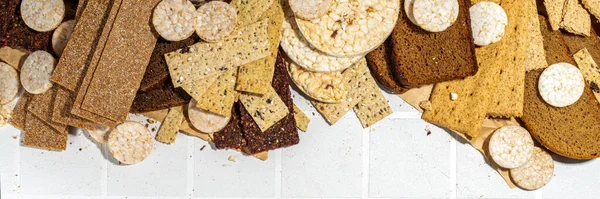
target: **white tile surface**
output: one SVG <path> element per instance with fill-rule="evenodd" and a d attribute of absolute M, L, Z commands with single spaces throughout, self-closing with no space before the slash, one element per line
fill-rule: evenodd
<path fill-rule="evenodd" d="M 20 158 L 20 147 L 19 147 L 21 138 L 20 131 L 10 125 L 5 126 L 0 128 L 0 186 L 0 199 L 3 195 L 12 194 L 18 194 L 20 191 L 20 185 L 19 181 L 20 177 L 20 166 L 19 162 Z"/>
<path fill-rule="evenodd" d="M 600 167 L 600 160 L 595 160 L 580 162 L 569 160 L 565 160 L 565 158 L 557 158 L 555 155 L 554 160 L 560 160 L 555 162 L 555 174 L 547 186 L 543 188 L 543 198 L 598 198 L 600 195 L 600 190 L 598 186 L 600 182 L 600 174 L 598 174 Z M 567 163 L 563 162 L 567 161 Z"/>

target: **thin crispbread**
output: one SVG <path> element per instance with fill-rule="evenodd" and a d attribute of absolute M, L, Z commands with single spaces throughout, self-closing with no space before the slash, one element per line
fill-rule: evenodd
<path fill-rule="evenodd" d="M 165 143 L 171 144 L 175 143 L 175 139 L 181 125 L 184 119 L 183 109 L 180 105 L 179 107 L 170 108 L 168 113 L 164 120 L 162 122 L 159 130 L 156 136 L 156 140 Z"/>
<path fill-rule="evenodd" d="M 163 87 L 152 90 L 137 93 L 130 111 L 133 113 L 142 113 L 152 111 L 161 110 L 183 105 L 188 104 L 191 99 L 191 97 L 184 89 L 180 88 L 174 88 L 170 82 L 166 82 L 166 83 Z"/>
<path fill-rule="evenodd" d="M 23 145 L 33 147 L 61 151 L 66 149 L 68 138 L 68 132 L 66 128 L 61 131 L 57 131 L 40 119 L 30 112 L 27 112 L 26 119 L 25 127 L 23 135 Z"/>
<path fill-rule="evenodd" d="M 93 122 L 75 115 L 71 114 L 70 111 L 73 105 L 75 98 L 74 94 L 63 87 L 59 87 L 56 92 L 56 96 L 54 100 L 52 115 L 52 121 L 79 128 L 86 129 L 92 129 L 97 125 Z"/>
<path fill-rule="evenodd" d="M 600 89 L 598 86 L 600 83 L 600 69 L 589 52 L 586 47 L 573 55 L 573 57 L 585 79 L 587 84 L 585 85 L 589 86 L 597 100 L 600 102 Z"/>
<path fill-rule="evenodd" d="M 563 21 L 563 17 L 565 4 L 567 0 L 544 0 L 543 3 L 548 16 L 549 23 L 552 28 L 552 30 L 557 31 L 561 26 L 561 22 Z"/>
<path fill-rule="evenodd" d="M 217 79 L 217 78 L 223 74 L 224 73 L 220 72 L 219 73 L 202 79 L 196 80 L 192 80 L 184 82 L 181 86 L 181 88 L 185 90 L 192 98 L 197 99 L 201 99 L 207 88 L 209 88 Z"/>
<path fill-rule="evenodd" d="M 7 122 L 16 128 L 23 130 L 25 130 L 26 116 L 28 111 L 27 110 L 28 105 L 33 95 L 26 92 L 24 92 L 13 110 L 13 113 L 11 119 Z"/>
<path fill-rule="evenodd" d="M 566 61 L 560 55 L 566 55 L 570 54 L 567 45 L 560 32 L 561 31 L 554 31 L 551 26 L 547 18 L 540 15 L 539 17 L 540 25 L 540 29 L 544 39 L 544 48 L 546 52 L 546 59 L 549 64 L 553 64 Z"/>
<path fill-rule="evenodd" d="M 55 96 L 57 91 L 57 87 L 54 87 L 42 94 L 34 95 L 28 105 L 27 110 L 46 123 L 56 130 L 61 131 L 67 128 L 67 125 L 53 121 L 52 120 L 53 105 Z"/>
<path fill-rule="evenodd" d="M 389 105 L 388 101 L 383 95 L 377 85 L 374 79 L 370 76 L 368 76 L 367 81 L 367 85 L 372 87 L 371 92 L 366 95 L 353 109 L 361 123 L 363 128 L 367 128 L 371 126 L 379 121 L 392 114 L 392 110 Z"/>
<path fill-rule="evenodd" d="M 310 118 L 299 108 L 294 104 L 293 111 L 294 109 L 294 117 L 296 122 L 296 126 L 302 131 L 307 132 L 308 126 L 310 122 Z"/>
<path fill-rule="evenodd" d="M 227 70 L 224 74 L 220 75 L 214 83 L 210 86 L 206 88 L 206 90 L 200 99 L 196 99 L 197 103 L 197 107 L 210 112 L 227 117 L 231 116 L 231 110 L 235 101 L 237 101 L 238 92 L 235 89 L 237 70 Z"/>
<path fill-rule="evenodd" d="M 579 2 L 579 0 L 566 0 L 565 6 L 563 12 L 563 19 L 561 23 L 561 28 L 571 33 L 579 35 L 590 36 L 591 24 L 591 16 Z"/>
<path fill-rule="evenodd" d="M 273 87 L 270 87 L 267 93 L 262 96 L 257 96 L 249 94 L 242 94 L 238 97 L 240 101 L 248 112 L 249 112 L 261 131 L 265 131 L 285 117 L 289 114 L 289 109 L 274 89 Z"/>
<path fill-rule="evenodd" d="M 81 16 L 84 9 L 87 4 L 87 2 L 90 0 L 79 0 L 77 5 L 75 17 L 78 19 Z"/>
<path fill-rule="evenodd" d="M 600 0 L 581 0 L 581 2 L 589 12 L 590 13 L 599 21 L 600 21 Z"/>
<path fill-rule="evenodd" d="M 260 20 L 261 16 L 268 10 L 275 0 L 232 0 L 229 4 L 233 7 L 238 10 L 238 26 L 242 27 L 256 22 Z"/>

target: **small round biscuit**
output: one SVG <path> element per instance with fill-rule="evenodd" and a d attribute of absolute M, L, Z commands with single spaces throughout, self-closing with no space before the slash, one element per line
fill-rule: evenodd
<path fill-rule="evenodd" d="M 459 5 L 457 0 L 415 0 L 413 7 L 413 13 L 414 19 L 420 27 L 427 31 L 434 32 L 440 32 L 445 30 L 449 27 L 455 22 L 458 17 L 459 11 Z"/>
<path fill-rule="evenodd" d="M 508 19 L 507 15 L 501 6 L 493 2 L 481 2 L 472 6 L 469 10 L 471 22 L 472 31 L 475 44 L 481 46 L 486 46 L 492 43 L 495 43 L 501 40 L 505 32 L 505 28 L 508 24 Z"/>
<path fill-rule="evenodd" d="M 63 0 L 22 0 L 20 8 L 21 16 L 26 25 L 36 31 L 41 32 L 46 32 L 54 30 L 55 28 L 59 26 L 65 14 L 65 6 Z"/>
<path fill-rule="evenodd" d="M 295 16 L 306 20 L 310 20 L 319 18 L 327 13 L 331 4 L 332 0 L 289 0 L 289 4 Z"/>
<path fill-rule="evenodd" d="M 417 25 L 419 24 L 415 21 L 413 12 L 414 4 L 415 0 L 405 0 L 404 3 L 404 9 L 406 13 L 407 17 L 413 24 Z"/>
<path fill-rule="evenodd" d="M 535 147 L 533 154 L 530 160 L 524 165 L 520 167 L 510 170 L 510 175 L 515 184 L 520 187 L 527 190 L 535 190 L 540 188 L 546 185 L 550 181 L 554 174 L 554 161 L 549 153 L 540 148 Z"/>
<path fill-rule="evenodd" d="M 154 9 L 152 21 L 155 29 L 160 36 L 169 41 L 179 41 L 189 38 L 194 32 L 194 19 L 196 12 L 194 5 L 189 0 L 163 0 Z"/>
<path fill-rule="evenodd" d="M 204 133 L 212 134 L 221 130 L 226 127 L 229 122 L 231 118 L 229 117 L 223 116 L 216 114 L 210 112 L 197 107 L 197 101 L 193 99 L 189 102 L 188 112 L 188 116 L 192 126 Z"/>
<path fill-rule="evenodd" d="M 195 26 L 196 34 L 202 39 L 209 42 L 216 42 L 221 40 L 232 33 L 236 26 L 237 20 L 237 10 L 229 4 L 224 2 L 218 1 L 211 1 L 201 6 L 197 11 L 195 22 Z"/>
<path fill-rule="evenodd" d="M 74 29 L 75 25 L 75 20 L 70 20 L 65 22 L 64 22 L 53 32 L 52 41 L 52 47 L 57 56 L 59 57 L 61 56 Z"/>
<path fill-rule="evenodd" d="M 582 96 L 585 86 L 583 75 L 578 68 L 568 63 L 556 63 L 545 69 L 539 77 L 538 88 L 540 95 L 547 103 L 555 107 L 565 107 L 574 104 Z"/>
<path fill-rule="evenodd" d="M 17 96 L 19 89 L 19 79 L 17 71 L 6 63 L 0 62 L 0 105 L 3 105 L 8 103 L 12 101 Z"/>
<path fill-rule="evenodd" d="M 55 61 L 51 54 L 45 51 L 35 51 L 28 56 L 25 61 L 21 69 L 20 79 L 21 83 L 26 91 L 32 94 L 40 94 L 45 92 L 52 87 L 52 82 L 50 81 L 50 77 L 54 69 Z"/>
<path fill-rule="evenodd" d="M 148 129 L 143 125 L 137 122 L 126 122 L 119 125 L 109 134 L 108 145 L 109 150 L 115 159 L 124 164 L 135 164 L 142 161 L 149 155 L 153 148 L 152 135 Z"/>
<path fill-rule="evenodd" d="M 497 164 L 501 167 L 509 169 L 516 168 L 526 163 L 530 158 L 533 153 L 534 143 L 528 131 L 522 127 L 515 125 L 507 125 L 496 130 L 490 139 L 489 144 L 489 151 L 490 155 L 496 164 Z"/>

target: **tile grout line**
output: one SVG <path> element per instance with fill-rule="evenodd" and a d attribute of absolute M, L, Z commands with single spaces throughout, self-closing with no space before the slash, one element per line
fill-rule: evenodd
<path fill-rule="evenodd" d="M 276 157 L 274 158 L 275 160 L 275 172 L 274 176 L 275 180 L 274 193 L 275 198 L 282 198 L 282 175 L 281 177 L 282 171 L 282 155 L 283 151 L 284 150 L 280 149 L 275 152 Z"/>
<path fill-rule="evenodd" d="M 186 159 L 187 159 L 187 169 L 186 174 L 187 172 L 186 178 L 187 176 L 186 183 L 186 192 L 188 193 L 188 197 L 194 197 L 194 179 L 195 175 L 194 170 L 195 170 L 194 165 L 194 158 L 196 158 L 192 155 L 194 154 L 195 142 L 190 136 L 185 136 L 187 141 L 187 149 L 188 147 Z"/>
<path fill-rule="evenodd" d="M 458 194 L 457 191 L 457 140 L 453 137 L 455 136 L 450 136 L 450 166 L 450 198 L 452 199 L 456 199 Z"/>
<path fill-rule="evenodd" d="M 370 131 L 372 127 L 367 128 L 362 131 L 363 136 L 362 143 L 362 150 L 363 148 L 362 155 L 362 198 L 369 198 L 369 173 L 370 165 L 369 161 L 370 155 Z"/>
<path fill-rule="evenodd" d="M 101 192 L 101 196 L 106 197 L 108 196 L 108 164 L 109 160 L 105 159 L 101 162 L 101 180 L 100 184 L 102 193 Z M 102 145 L 101 150 L 102 154 L 103 152 L 104 157 L 109 157 L 108 151 L 106 145 Z"/>

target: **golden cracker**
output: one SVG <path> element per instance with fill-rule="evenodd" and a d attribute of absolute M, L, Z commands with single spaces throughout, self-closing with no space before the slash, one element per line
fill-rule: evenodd
<path fill-rule="evenodd" d="M 273 87 L 269 87 L 269 92 L 261 96 L 257 96 L 249 94 L 241 94 L 239 98 L 241 102 L 249 113 L 250 113 L 255 122 L 263 132 L 272 126 L 285 117 L 289 114 L 289 109 L 283 101 L 279 96 Z"/>
<path fill-rule="evenodd" d="M 158 132 L 156 136 L 156 140 L 165 143 L 169 144 L 173 144 L 175 141 L 176 136 L 184 119 L 183 109 L 180 105 L 179 107 L 170 108 L 168 113 L 164 120 L 163 121 Z"/>
<path fill-rule="evenodd" d="M 238 92 L 235 89 L 237 70 L 229 70 L 218 77 L 216 81 L 209 87 L 206 90 L 200 99 L 196 99 L 197 103 L 197 107 L 210 112 L 227 117 L 231 116 L 231 112 L 233 105 L 237 99 Z"/>
<path fill-rule="evenodd" d="M 310 122 L 310 118 L 299 108 L 294 104 L 293 111 L 294 109 L 294 116 L 296 123 L 297 128 L 306 133 Z"/>

